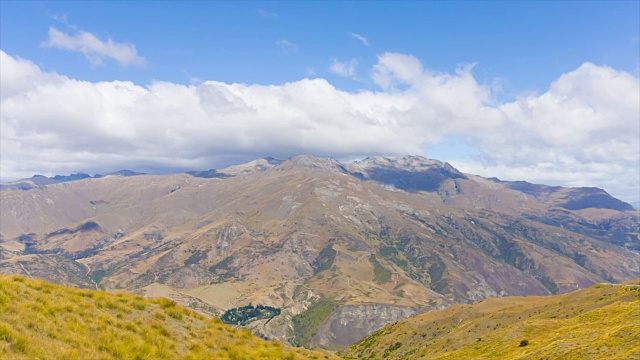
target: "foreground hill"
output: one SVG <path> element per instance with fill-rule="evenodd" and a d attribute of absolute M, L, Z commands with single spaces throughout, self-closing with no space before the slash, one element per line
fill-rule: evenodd
<path fill-rule="evenodd" d="M 237 330 L 214 319 L 204 317 L 163 298 L 151 300 L 123 293 L 111 294 L 101 291 L 69 288 L 39 280 L 26 279 L 22 277 L 0 275 L 0 358 L 17 359 L 247 359 L 326 359 L 335 358 L 331 354 L 287 347 L 280 343 L 261 340 L 246 330 Z"/>
<path fill-rule="evenodd" d="M 462 173 L 446 163 L 415 156 L 396 158 L 373 157 L 349 164 L 302 154 L 285 161 L 263 159 L 217 171 L 169 175 L 112 176 L 63 182 L 22 190 L 0 190 L 0 273 L 40 277 L 59 283 L 93 288 L 122 289 L 150 296 L 164 296 L 186 306 L 218 315 L 231 308 L 260 304 L 282 310 L 278 317 L 250 322 L 247 327 L 263 336 L 302 345 L 335 348 L 348 346 L 389 323 L 430 310 L 443 308 L 453 303 L 475 303 L 488 297 L 542 295 L 568 292 L 602 282 L 619 282 L 640 276 L 638 211 L 600 189 L 551 187 L 520 182 L 507 182 Z"/>
<path fill-rule="evenodd" d="M 476 359 L 482 358 L 528 359 L 640 359 L 640 286 L 637 279 L 633 284 L 598 284 L 591 287 L 566 294 L 546 297 L 508 297 L 497 299 L 488 299 L 473 305 L 454 305 L 443 310 L 425 313 L 387 326 L 348 348 L 344 353 L 346 358 L 369 359 Z"/>

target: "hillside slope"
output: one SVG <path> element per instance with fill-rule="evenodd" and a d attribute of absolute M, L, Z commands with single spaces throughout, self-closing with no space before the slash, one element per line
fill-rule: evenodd
<path fill-rule="evenodd" d="M 152 300 L 122 293 L 112 294 L 101 291 L 76 289 L 53 284 L 40 280 L 26 279 L 22 277 L 0 275 L 0 358 L 17 359 L 215 359 L 326 359 L 335 358 L 332 354 L 288 347 L 280 343 L 261 340 L 246 330 L 237 330 L 214 319 L 208 318 L 176 305 L 173 301 L 161 298 Z"/>
<path fill-rule="evenodd" d="M 487 358 L 522 359 L 640 359 L 640 286 L 637 280 L 632 284 L 597 284 L 589 288 L 565 294 L 545 297 L 508 297 L 497 299 L 488 299 L 473 305 L 454 305 L 445 309 L 426 313 L 389 325 L 348 348 L 343 355 L 348 359 L 476 359 Z"/>

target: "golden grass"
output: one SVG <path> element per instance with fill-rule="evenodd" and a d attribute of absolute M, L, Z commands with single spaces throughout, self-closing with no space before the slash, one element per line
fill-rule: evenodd
<path fill-rule="evenodd" d="M 0 275 L 0 358 L 17 359 L 195 359 L 323 359 L 336 358 L 332 354 L 285 346 L 280 343 L 261 340 L 246 330 L 238 330 L 222 323 L 218 319 L 208 318 L 179 306 L 175 302 L 163 298 L 151 299 L 122 293 L 110 294 L 105 292 L 64 287 L 39 280 L 26 279 L 22 277 Z"/>
<path fill-rule="evenodd" d="M 474 305 L 455 305 L 439 311 L 433 311 L 387 326 L 347 349 L 344 354 L 347 358 L 370 359 L 482 359 L 490 358 L 511 359 L 640 359 L 640 286 L 622 284 L 618 285 L 595 285 L 589 288 L 562 295 L 543 297 L 512 297 L 486 300 Z"/>

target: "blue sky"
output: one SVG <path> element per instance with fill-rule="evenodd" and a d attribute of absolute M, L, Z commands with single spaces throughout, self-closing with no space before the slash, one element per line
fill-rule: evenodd
<path fill-rule="evenodd" d="M 639 1 L 612 2 L 528 2 L 524 1 L 458 2 L 179 2 L 32 2 L 2 1 L 2 49 L 8 53 L 29 59 L 43 68 L 79 79 L 96 80 L 130 80 L 142 85 L 157 80 L 188 83 L 190 77 L 228 82 L 279 84 L 310 76 L 326 77 L 341 88 L 352 90 L 374 87 L 366 78 L 366 69 L 376 61 L 376 55 L 386 51 L 410 54 L 422 59 L 424 66 L 437 71 L 452 72 L 459 63 L 478 63 L 475 74 L 481 82 L 503 81 L 506 88 L 515 94 L 525 91 L 545 91 L 552 80 L 587 61 L 638 74 Z M 91 67 L 81 55 L 39 47 L 51 26 L 67 32 L 75 27 L 115 41 L 134 44 L 148 64 L 144 69 L 114 66 Z M 355 58 L 360 66 L 359 80 L 346 80 L 327 71 L 332 58 L 345 60 Z M 369 41 L 370 48 L 351 36 L 359 33 Z M 296 47 L 278 46 L 278 40 L 286 40 Z"/>
<path fill-rule="evenodd" d="M 235 101 L 234 114 L 217 98 L 201 111 L 204 119 L 191 121 L 187 110 L 182 114 L 186 125 L 197 133 L 234 131 L 243 134 L 232 144 L 205 147 L 211 156 L 192 150 L 175 157 L 161 152 L 140 134 L 154 122 L 138 123 L 141 115 L 106 105 L 93 109 L 115 123 L 131 124 L 131 133 L 105 134 L 103 124 L 94 124 L 85 145 L 71 141 L 72 145 L 61 144 L 71 126 L 49 111 L 25 113 L 28 103 L 17 104 L 13 96 L 3 98 L 3 134 L 2 181 L 36 172 L 108 171 L 107 167 L 134 167 L 157 172 L 224 166 L 258 156 L 287 156 L 302 151 L 346 159 L 373 154 L 396 155 L 412 151 L 451 162 L 464 170 L 491 176 L 573 186 L 600 186 L 629 201 L 638 201 L 638 148 L 628 132 L 637 136 L 638 111 L 631 100 L 608 99 L 606 94 L 637 86 L 640 64 L 640 1 L 538 2 L 514 1 L 466 2 L 45 2 L 1 1 L 0 6 L 0 48 L 15 63 L 3 60 L 3 76 L 7 79 L 34 64 L 38 69 L 34 77 L 42 80 L 52 74 L 98 87 L 100 82 L 128 81 L 135 85 L 125 92 L 113 89 L 119 101 L 132 100 L 131 90 L 159 94 L 154 84 L 171 84 L 173 90 L 197 93 L 213 91 L 206 82 L 212 80 L 228 101 L 231 94 L 255 111 L 253 118 L 239 117 L 242 112 Z M 324 115 L 363 114 L 360 134 L 368 138 L 350 147 L 340 142 L 327 149 L 312 139 L 330 135 L 348 138 L 358 127 L 346 128 L 319 114 L 312 103 L 317 93 L 346 102 Z M 271 121 L 275 127 L 301 128 L 296 134 L 266 143 L 249 130 Z M 282 114 L 300 113 L 307 121 L 280 123 L 270 107 L 260 107 L 254 98 L 262 95 L 279 103 Z M 172 117 L 157 123 L 177 149 L 187 136 Z M 50 139 L 59 158 L 42 159 L 36 155 L 53 147 L 33 148 L 34 139 Z M 378 102 L 386 104 L 384 119 L 369 114 Z M 2 83 L 6 94 L 12 86 L 42 93 L 44 88 L 25 89 L 6 80 Z M 70 97 L 64 86 L 46 99 Z M 133 148 L 139 157 L 127 157 L 117 149 Z M 367 131 L 362 126 L 376 121 L 385 126 Z M 462 103 L 440 98 L 445 93 L 454 98 L 459 92 Z M 545 131 L 561 121 L 567 122 L 550 135 Z M 86 147 L 92 143 L 104 143 L 99 152 Z M 507 140 L 514 131 L 535 136 L 518 135 L 510 144 Z M 106 158 L 104 169 L 95 165 L 95 158 Z M 146 99 L 150 114 L 161 110 Z M 474 113 L 493 113 L 486 118 L 472 119 Z M 272 85 L 267 96 L 257 85 Z M 306 77 L 327 82 L 301 83 Z M 190 100 L 173 107 L 187 109 Z M 245 84 L 247 88 L 230 88 L 233 83 Z M 466 104 L 475 104 L 464 112 L 457 111 Z M 97 120 L 86 117 L 74 125 Z M 571 142 L 560 141 L 565 131 Z M 601 88 L 582 91 L 586 85 Z M 512 153 L 495 155 L 501 149 Z M 305 133 L 309 140 L 297 141 Z"/>

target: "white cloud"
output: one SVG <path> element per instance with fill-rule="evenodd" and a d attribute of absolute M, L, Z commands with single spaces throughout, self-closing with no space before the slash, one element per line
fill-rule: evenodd
<path fill-rule="evenodd" d="M 421 63 L 416 57 L 409 55 L 393 53 L 386 53 L 378 57 L 378 63 L 373 66 L 372 75 L 373 81 L 379 86 L 384 89 L 389 89 L 399 85 L 407 85 L 411 86 L 420 84 L 423 80 L 425 73 Z"/>
<path fill-rule="evenodd" d="M 0 177 L 8 180 L 40 173 L 103 172 L 126 168 L 143 171 L 209 169 L 268 155 L 281 158 L 304 152 L 343 158 L 375 154 L 397 155 L 422 153 L 425 147 L 452 136 L 465 138 L 478 153 L 474 161 L 452 162 L 462 170 L 487 176 L 573 186 L 598 186 L 625 200 L 636 201 L 639 193 L 640 165 L 640 84 L 638 78 L 624 72 L 588 63 L 559 77 L 545 93 L 496 104 L 490 87 L 478 83 L 472 73 L 472 66 L 462 67 L 452 74 L 433 72 L 425 69 L 417 58 L 401 54 L 383 53 L 372 69 L 371 77 L 382 90 L 351 93 L 337 89 L 324 79 L 305 79 L 281 85 L 247 85 L 205 81 L 187 86 L 168 82 L 159 82 L 146 86 L 120 81 L 91 83 L 43 71 L 31 62 L 0 52 L 0 136 Z"/>
<path fill-rule="evenodd" d="M 352 59 L 344 61 L 340 61 L 336 59 L 332 59 L 332 62 L 329 68 L 329 71 L 335 74 L 345 77 L 355 77 L 357 72 L 356 69 L 358 62 L 356 59 Z"/>
<path fill-rule="evenodd" d="M 42 47 L 58 48 L 82 53 L 89 62 L 94 66 L 99 66 L 103 65 L 105 59 L 111 59 L 116 61 L 122 66 L 127 66 L 132 65 L 141 66 L 145 66 L 145 59 L 138 55 L 135 45 L 122 43 L 117 43 L 110 39 L 103 41 L 93 34 L 85 31 L 81 31 L 75 36 L 67 34 L 51 26 L 48 33 L 49 38 L 46 42 L 42 43 Z"/>
<path fill-rule="evenodd" d="M 359 40 L 363 44 L 368 47 L 370 47 L 370 43 L 369 43 L 368 39 L 363 36 L 359 34 L 351 32 L 350 35 L 353 38 Z"/>
<path fill-rule="evenodd" d="M 298 46 L 286 39 L 280 39 L 276 41 L 276 45 L 281 53 L 289 53 L 297 51 L 297 47 Z"/>

